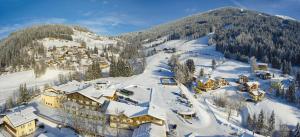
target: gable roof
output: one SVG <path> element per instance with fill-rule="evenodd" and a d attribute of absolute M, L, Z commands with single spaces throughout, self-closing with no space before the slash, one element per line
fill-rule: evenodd
<path fill-rule="evenodd" d="M 114 86 L 110 86 L 106 88 L 100 89 L 96 89 L 95 86 L 90 86 L 86 88 L 85 88 L 82 90 L 76 91 L 72 93 L 78 93 L 84 96 L 101 104 L 105 103 L 104 102 L 103 96 L 104 97 L 113 97 L 116 92 L 116 90 Z"/>
<path fill-rule="evenodd" d="M 13 127 L 17 127 L 21 125 L 29 122 L 38 118 L 37 117 L 34 113 L 36 110 L 36 109 L 30 106 L 31 107 L 26 107 L 18 108 L 14 109 L 14 111 L 7 114 L 6 116 L 11 123 Z"/>
<path fill-rule="evenodd" d="M 113 115 L 118 115 L 123 114 L 128 117 L 131 118 L 143 116 L 148 115 L 162 120 L 166 120 L 166 115 L 164 111 L 165 110 L 163 110 L 157 106 L 154 105 L 150 103 L 149 107 L 143 107 L 134 105 L 130 105 L 128 104 L 115 101 L 110 101 L 110 102 L 106 110 L 106 114 Z"/>
<path fill-rule="evenodd" d="M 166 137 L 166 130 L 164 126 L 160 126 L 155 124 L 150 123 L 146 123 L 141 125 L 137 128 L 135 129 L 134 130 L 132 137 Z"/>

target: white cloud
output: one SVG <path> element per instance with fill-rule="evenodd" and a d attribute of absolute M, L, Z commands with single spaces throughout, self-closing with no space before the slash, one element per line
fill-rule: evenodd
<path fill-rule="evenodd" d="M 246 8 L 246 6 L 237 0 L 230 0 L 233 4 L 241 8 Z"/>
<path fill-rule="evenodd" d="M 189 13 L 193 13 L 197 11 L 197 9 L 195 8 L 187 8 L 186 7 L 185 12 Z"/>

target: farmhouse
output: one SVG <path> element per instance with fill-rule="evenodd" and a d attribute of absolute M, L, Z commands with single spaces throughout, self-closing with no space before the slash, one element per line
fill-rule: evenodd
<path fill-rule="evenodd" d="M 261 90 L 253 90 L 255 91 L 250 91 L 249 94 L 252 98 L 253 100 L 257 102 L 257 101 L 261 101 L 264 97 L 265 96 L 265 92 Z"/>
<path fill-rule="evenodd" d="M 258 90 L 259 84 L 259 83 L 255 81 L 256 82 L 247 82 L 243 84 L 240 85 L 239 88 L 241 91 L 249 91 L 247 92 Z"/>
<path fill-rule="evenodd" d="M 4 129 L 13 136 L 17 137 L 26 136 L 31 134 L 35 132 L 36 128 L 36 123 L 37 117 L 34 113 L 36 110 L 32 107 L 20 107 L 22 108 L 17 108 L 3 117 L 3 119 Z"/>
<path fill-rule="evenodd" d="M 214 86 L 215 84 L 214 85 L 215 81 L 213 79 L 209 78 L 203 78 L 199 80 L 198 83 L 198 87 L 200 90 L 207 91 L 211 90 Z"/>
<path fill-rule="evenodd" d="M 131 128 L 135 128 L 142 124 L 147 123 L 151 123 L 156 124 L 161 126 L 165 125 L 166 117 L 164 110 L 155 105 L 150 102 L 148 107 L 144 107 L 135 105 L 130 105 L 128 104 L 115 101 L 110 101 L 108 106 L 106 110 L 106 115 L 110 116 L 109 117 L 109 122 L 111 127 L 116 128 L 127 128 L 125 129 Z"/>

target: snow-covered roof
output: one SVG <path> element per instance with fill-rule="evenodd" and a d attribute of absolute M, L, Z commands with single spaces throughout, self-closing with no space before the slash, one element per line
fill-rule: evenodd
<path fill-rule="evenodd" d="M 254 85 L 258 85 L 260 84 L 256 81 L 252 81 L 250 82 L 246 82 L 246 85 L 250 86 Z"/>
<path fill-rule="evenodd" d="M 49 91 L 45 91 L 41 94 L 48 96 L 52 96 L 53 97 L 61 95 L 54 92 Z"/>
<path fill-rule="evenodd" d="M 36 109 L 30 106 L 31 107 L 26 107 L 18 108 L 14 109 L 14 111 L 9 113 L 6 115 L 10 122 L 11 122 L 12 126 L 17 127 L 21 125 L 31 121 L 37 119 L 37 116 L 33 113 L 37 110 Z"/>
<path fill-rule="evenodd" d="M 210 80 L 214 80 L 210 78 L 201 78 L 199 79 L 201 83 L 206 83 Z"/>
<path fill-rule="evenodd" d="M 106 114 L 111 115 L 118 115 L 123 114 L 128 117 L 130 118 L 142 116 L 147 115 L 163 120 L 166 120 L 166 115 L 164 111 L 165 110 L 163 110 L 157 106 L 150 103 L 149 107 L 145 107 L 133 105 L 130 105 L 128 104 L 115 101 L 110 101 L 110 102 L 107 108 L 106 113 Z"/>
<path fill-rule="evenodd" d="M 160 126 L 155 124 L 150 123 L 146 123 L 141 125 L 133 131 L 133 133 L 132 137 L 166 137 L 166 130 L 164 126 Z"/>
<path fill-rule="evenodd" d="M 179 114 L 186 115 L 191 115 L 195 114 L 195 111 L 190 109 L 186 110 L 182 110 L 178 111 Z"/>
<path fill-rule="evenodd" d="M 105 97 L 113 97 L 116 92 L 116 88 L 112 85 L 105 88 L 99 89 L 96 88 L 96 85 L 92 86 L 90 86 L 82 90 L 76 91 L 76 92 L 81 94 L 97 102 L 102 103 L 104 102 L 104 100 L 100 98 Z"/>
<path fill-rule="evenodd" d="M 66 92 L 67 93 L 71 93 L 76 91 L 81 90 L 89 86 L 90 85 L 86 83 L 82 83 L 74 80 L 70 82 L 69 82 L 66 84 L 61 85 L 52 87 L 53 89 Z"/>
<path fill-rule="evenodd" d="M 54 134 L 50 133 L 43 133 L 38 136 L 39 137 L 56 137 Z"/>
<path fill-rule="evenodd" d="M 266 63 L 257 63 L 258 66 L 268 66 L 268 64 Z"/>
<path fill-rule="evenodd" d="M 128 86 L 122 89 L 124 89 L 130 91 L 132 91 L 134 94 L 128 97 L 139 102 L 139 104 L 147 103 L 150 102 L 151 96 L 152 88 L 148 88 L 143 86 L 133 85 L 129 85 L 131 86 Z"/>
<path fill-rule="evenodd" d="M 256 96 L 263 94 L 264 94 L 266 93 L 262 90 L 255 90 L 250 92 L 252 93 L 252 94 Z"/>
<path fill-rule="evenodd" d="M 248 77 L 248 76 L 244 74 L 240 74 L 239 77 Z"/>

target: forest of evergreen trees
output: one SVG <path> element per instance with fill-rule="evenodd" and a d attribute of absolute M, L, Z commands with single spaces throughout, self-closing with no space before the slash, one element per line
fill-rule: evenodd
<path fill-rule="evenodd" d="M 164 36 L 169 36 L 168 40 L 177 39 L 195 39 L 204 36 L 211 32 L 215 32 L 212 38 L 212 43 L 216 44 L 216 49 L 224 53 L 226 58 L 227 57 L 246 62 L 249 57 L 255 56 L 260 61 L 271 64 L 275 68 L 281 68 L 283 63 L 295 65 L 300 65 L 300 49 L 299 45 L 300 41 L 300 22 L 292 20 L 287 20 L 274 16 L 259 12 L 236 8 L 228 7 L 186 17 L 182 19 L 161 25 L 159 25 L 147 30 L 139 32 L 129 33 L 120 37 L 136 43 L 145 43 L 145 39 L 148 42 Z"/>

